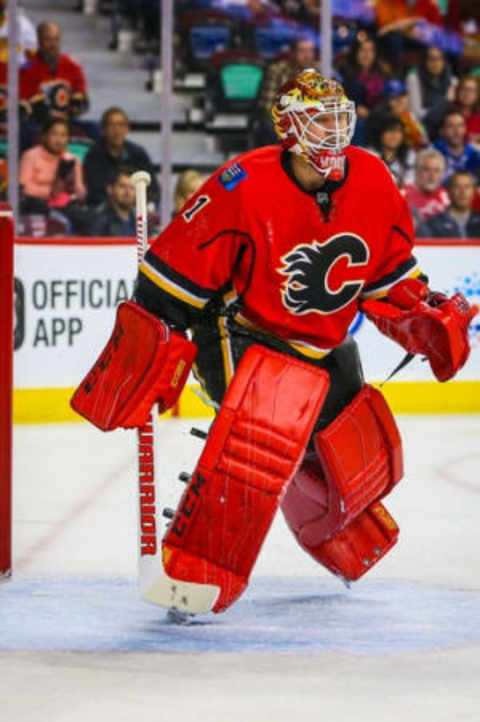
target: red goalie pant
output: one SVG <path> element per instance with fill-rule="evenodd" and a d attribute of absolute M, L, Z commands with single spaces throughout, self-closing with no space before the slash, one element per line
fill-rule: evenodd
<path fill-rule="evenodd" d="M 367 384 L 353 400 L 328 427 L 314 435 L 314 453 L 309 454 L 289 486 L 282 503 L 282 510 L 289 526 L 302 547 L 329 570 L 347 580 L 356 580 L 377 562 L 397 541 L 399 530 L 395 522 L 380 501 L 400 479 L 403 475 L 401 441 L 393 416 L 381 393 Z"/>
<path fill-rule="evenodd" d="M 283 491 L 298 467 L 329 387 L 329 377 L 327 372 L 312 365 L 254 344 L 245 353 L 228 388 L 200 459 L 163 542 L 164 567 L 167 574 L 177 580 L 219 586 L 219 593 L 211 611 L 219 612 L 231 605 L 247 586 L 249 576 L 277 509 Z"/>

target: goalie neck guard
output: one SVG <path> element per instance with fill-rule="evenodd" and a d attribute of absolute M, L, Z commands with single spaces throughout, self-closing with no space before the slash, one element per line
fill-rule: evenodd
<path fill-rule="evenodd" d="M 275 131 L 283 147 L 300 156 L 321 174 L 334 180 L 343 179 L 345 159 L 343 151 L 349 145 L 354 132 L 356 117 L 354 103 L 348 99 L 341 85 L 333 80 L 326 79 L 314 69 L 307 69 L 298 74 L 281 88 L 271 111 Z"/>

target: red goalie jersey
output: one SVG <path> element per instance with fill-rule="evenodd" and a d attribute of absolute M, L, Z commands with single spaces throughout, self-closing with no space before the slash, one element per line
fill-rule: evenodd
<path fill-rule="evenodd" d="M 420 274 L 412 250 L 413 227 L 409 210 L 384 164 L 369 152 L 351 146 L 346 151 L 348 169 L 342 182 L 327 181 L 321 192 L 307 192 L 298 185 L 290 169 L 291 154 L 274 145 L 248 152 L 223 167 L 209 179 L 153 244 L 141 267 L 139 289 L 151 309 L 175 308 L 175 317 L 184 327 L 196 322 L 209 303 L 222 297 L 226 306 L 239 299 L 235 320 L 239 323 L 279 337 L 307 356 L 318 356 L 341 343 L 357 311 L 360 299 L 384 296 L 390 287 L 402 278 Z"/>

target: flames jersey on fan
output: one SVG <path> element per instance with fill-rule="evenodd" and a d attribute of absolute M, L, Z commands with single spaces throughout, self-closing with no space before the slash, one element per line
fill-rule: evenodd
<path fill-rule="evenodd" d="M 363 298 L 378 298 L 387 293 L 390 286 L 402 278 L 421 274 L 412 252 L 413 227 L 409 209 L 382 161 L 365 150 L 353 147 L 347 149 L 347 172 L 344 180 L 338 183 L 328 182 L 321 192 L 306 193 L 296 182 L 290 167 L 291 155 L 277 146 L 268 146 L 247 153 L 226 164 L 208 180 L 152 245 L 140 268 L 138 287 L 141 301 L 146 300 L 149 308 L 180 325 L 193 326 L 208 309 L 222 308 L 218 300 L 223 297 L 223 307 L 235 309 L 235 320 L 246 327 L 278 337 L 306 356 L 319 357 L 342 342 Z"/>
<path fill-rule="evenodd" d="M 44 103 L 48 106 L 49 110 L 64 113 L 68 112 L 73 100 L 79 107 L 86 108 L 87 100 L 87 87 L 85 77 L 81 66 L 66 54 L 60 54 L 56 66 L 50 67 L 38 53 L 31 57 L 30 61 L 26 67 L 26 91 L 29 101 L 33 106 L 37 103 Z"/>

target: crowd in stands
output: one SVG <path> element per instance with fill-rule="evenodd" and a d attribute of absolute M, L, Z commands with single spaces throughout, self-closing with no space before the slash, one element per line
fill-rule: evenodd
<path fill-rule="evenodd" d="M 411 206 L 418 237 L 480 237 L 480 8 L 461 0 L 397 0 L 387 3 L 380 0 L 333 0 L 333 72 L 357 107 L 357 122 L 353 143 L 365 147 L 384 161 Z M 98 122 L 84 120 L 89 106 L 88 80 L 81 66 L 63 50 L 61 28 L 51 19 L 40 23 L 36 30 L 23 12 L 19 18 L 19 85 L 21 213 L 24 233 L 32 232 L 32 216 L 38 234 L 39 218 L 43 218 L 44 232 L 123 236 L 134 235 L 134 193 L 128 177 L 135 170 L 147 170 L 153 178 L 148 193 L 152 232 L 157 226 L 160 191 L 153 162 L 145 150 L 129 139 L 130 121 L 121 106 L 107 108 Z M 249 121 L 234 151 L 276 142 L 270 119 L 270 108 L 278 88 L 297 70 L 319 65 L 320 0 L 180 0 L 175 3 L 175 77 L 182 80 L 190 71 L 206 75 L 206 92 L 194 101 L 205 108 L 207 122 L 218 112 L 245 112 Z M 159 3 L 152 0 L 119 0 L 114 3 L 98 1 L 98 10 L 110 14 L 116 28 L 127 27 L 137 34 L 134 46 L 140 53 L 153 46 L 158 53 L 160 20 Z M 0 0 L 0 136 L 5 133 L 7 82 L 7 1 Z M 192 170 L 179 177 L 175 193 L 175 213 L 200 186 L 205 178 Z"/>

